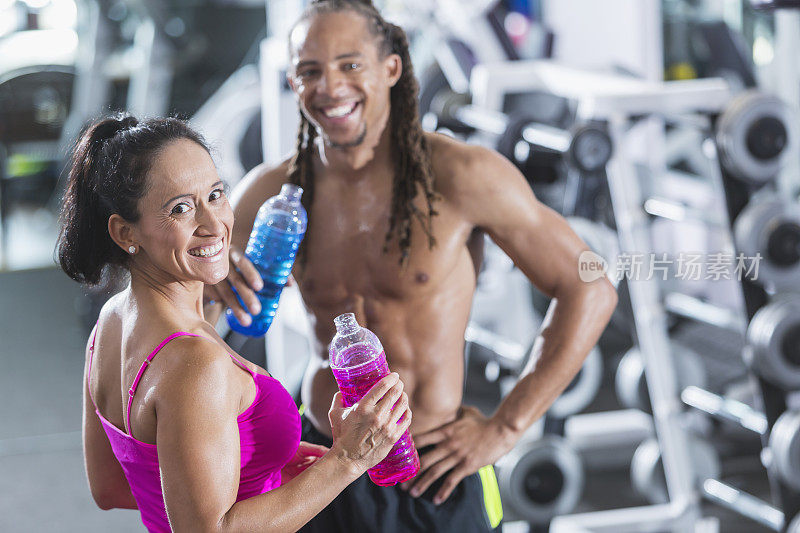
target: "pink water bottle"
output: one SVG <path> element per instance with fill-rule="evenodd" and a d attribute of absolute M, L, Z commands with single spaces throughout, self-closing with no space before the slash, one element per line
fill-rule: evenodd
<path fill-rule="evenodd" d="M 334 319 L 337 332 L 332 341 L 329 349 L 331 369 L 341 391 L 345 405 L 350 406 L 359 401 L 375 383 L 390 373 L 382 345 L 374 333 L 358 324 L 353 313 L 345 313 Z M 395 444 L 385 459 L 367 471 L 374 484 L 381 486 L 391 486 L 410 479 L 416 475 L 420 467 L 419 457 L 411 437 L 407 430 Z"/>

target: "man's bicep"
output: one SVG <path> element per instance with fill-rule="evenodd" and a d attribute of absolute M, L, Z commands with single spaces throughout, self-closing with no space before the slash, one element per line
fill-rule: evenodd
<path fill-rule="evenodd" d="M 578 281 L 577 263 L 580 253 L 587 248 L 562 216 L 538 200 L 525 179 L 515 166 L 497 153 L 483 164 L 487 182 L 476 196 L 483 205 L 483 209 L 476 209 L 479 214 L 478 223 L 538 288 L 549 295 L 553 295 L 559 285 Z"/>
<path fill-rule="evenodd" d="M 231 400 L 223 373 L 209 372 L 205 385 L 195 387 L 190 394 L 177 393 L 159 402 L 157 409 L 157 447 L 165 505 L 173 529 L 177 531 L 206 530 L 218 522 L 235 502 L 239 484 L 240 452 L 237 419 L 238 402 Z"/>

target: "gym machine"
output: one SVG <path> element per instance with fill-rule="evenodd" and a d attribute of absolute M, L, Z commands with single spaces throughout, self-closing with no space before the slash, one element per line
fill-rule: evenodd
<path fill-rule="evenodd" d="M 792 423 L 797 413 L 790 408 L 800 386 L 797 363 L 800 346 L 800 297 L 795 292 L 800 284 L 800 210 L 795 197 L 782 195 L 780 172 L 788 158 L 790 169 L 796 161 L 800 139 L 797 128 L 798 119 L 796 111 L 775 98 L 748 92 L 737 97 L 716 121 L 716 137 L 722 163 L 718 181 L 721 185 L 736 252 L 742 256 L 759 258 L 758 272 L 740 279 L 745 315 L 749 322 L 743 356 L 755 375 L 764 414 L 762 422 L 754 423 L 752 415 L 742 427 L 756 429 L 763 443 L 762 462 L 767 467 L 774 503 L 782 509 L 785 519 L 771 521 L 771 528 L 782 531 L 800 526 L 800 521 L 794 519 L 800 510 L 800 495 L 796 475 L 800 459 L 796 442 L 798 435 Z M 732 505 L 739 510 L 766 509 L 763 505 Z M 769 512 L 750 514 L 755 519 L 778 515 Z M 721 405 L 741 407 L 722 398 Z M 753 501 L 745 496 L 737 495 L 737 500 Z M 696 390 L 687 397 L 702 397 Z M 729 486 L 726 493 L 735 494 Z"/>
<path fill-rule="evenodd" d="M 553 170 L 558 167 L 564 168 L 567 177 L 562 205 L 552 205 L 564 215 L 584 217 L 594 221 L 600 218 L 592 200 L 599 195 L 607 195 L 604 175 L 605 165 L 611 156 L 612 148 L 610 139 L 602 124 L 589 122 L 572 124 L 565 128 L 560 126 L 571 121 L 566 110 L 544 123 L 542 113 L 533 113 L 519 108 L 531 104 L 531 100 L 516 94 L 518 102 L 504 105 L 508 111 L 494 111 L 471 105 L 468 96 L 443 88 L 433 99 L 430 110 L 423 121 L 428 129 L 457 133 L 471 140 L 491 146 L 515 164 L 539 194 L 538 183 L 552 184 L 558 181 L 560 172 Z M 564 105 L 560 100 L 549 95 L 537 94 L 533 109 L 550 108 L 555 104 Z"/>
<path fill-rule="evenodd" d="M 612 151 L 611 138 L 601 125 L 588 123 L 576 125 L 570 131 L 540 123 L 527 116 L 511 116 L 500 111 L 493 111 L 463 103 L 463 98 L 455 92 L 447 97 L 440 97 L 434 104 L 433 112 L 439 121 L 446 123 L 457 123 L 472 129 L 497 136 L 498 151 L 524 168 L 532 147 L 549 150 L 567 158 L 570 163 L 584 172 L 595 172 L 604 169 L 611 156 Z"/>
<path fill-rule="evenodd" d="M 800 0 L 750 0 L 751 7 L 759 11 L 772 13 L 774 25 L 774 49 L 773 70 L 772 74 L 774 86 L 770 86 L 775 94 L 794 108 L 800 108 L 800 64 L 797 60 L 797 51 L 800 47 Z M 796 197 L 800 191 L 800 160 L 796 159 L 788 162 L 787 166 L 777 179 L 777 188 L 783 196 Z"/>
<path fill-rule="evenodd" d="M 617 150 L 624 147 L 628 128 L 640 118 L 646 116 L 659 116 L 685 123 L 703 124 L 706 116 L 720 116 L 731 96 L 726 84 L 716 80 L 651 84 L 628 79 L 598 79 L 596 74 L 555 71 L 563 67 L 535 63 L 527 64 L 480 65 L 473 73 L 473 106 L 464 108 L 473 120 L 476 114 L 475 105 L 482 100 L 490 110 L 485 116 L 496 118 L 503 94 L 527 89 L 547 90 L 577 102 L 577 115 L 587 121 L 605 121 L 615 149 L 607 168 L 622 249 L 652 250 L 646 231 L 645 200 L 640 193 L 638 180 L 629 158 L 618 155 Z M 555 519 L 553 527 L 608 531 L 639 531 L 643 528 L 683 529 L 699 521 L 698 485 L 709 488 L 707 498 L 718 502 L 720 492 L 735 491 L 742 499 L 746 496 L 714 479 L 711 471 L 707 480 L 696 480 L 693 474 L 691 438 L 680 425 L 681 412 L 673 406 L 681 388 L 672 366 L 663 363 L 671 359 L 664 311 L 658 295 L 658 285 L 648 281 L 629 281 L 636 314 L 636 334 L 644 356 L 646 373 L 653 378 L 650 393 L 656 430 L 664 457 L 668 503 L 644 508 L 577 515 Z M 795 146 L 795 133 L 784 109 L 749 94 L 745 97 L 756 104 L 733 106 L 717 129 L 721 151 L 732 142 L 741 142 L 761 167 L 782 160 Z M 779 511 L 764 503 L 767 516 L 776 516 Z M 726 161 L 725 166 L 735 168 L 739 162 Z M 791 509 L 785 503 L 781 505 L 790 517 Z M 765 120 L 748 120 L 748 113 Z M 648 456 L 645 446 L 639 456 Z M 455 115 L 461 112 L 456 108 L 449 113 Z M 744 140 L 732 138 L 743 133 Z M 582 75 L 583 83 L 575 82 Z M 498 134 L 499 126 L 491 130 Z"/>
<path fill-rule="evenodd" d="M 215 149 L 215 159 L 221 178 L 232 188 L 250 170 L 264 161 L 261 137 L 261 86 L 258 68 L 255 64 L 246 64 L 233 73 L 222 85 L 197 111 L 190 120 L 191 124 L 203 133 L 204 137 Z"/>
<path fill-rule="evenodd" d="M 164 29 L 166 24 L 165 7 L 160 3 L 145 1 L 128 6 L 124 3 L 111 7 L 96 0 L 83 0 L 79 6 L 79 34 L 84 37 L 79 44 L 76 66 L 77 75 L 71 111 L 64 129 L 62 140 L 65 147 L 74 140 L 87 121 L 105 111 L 113 97 L 114 80 L 128 80 L 124 108 L 135 115 L 163 115 L 168 109 L 168 100 L 172 83 L 173 58 L 178 40 L 169 36 Z M 119 28 L 125 22 L 137 22 L 129 43 L 123 39 Z"/>
<path fill-rule="evenodd" d="M 732 227 L 736 252 L 745 257 L 761 258 L 757 283 L 746 275 L 741 279 L 746 315 L 750 320 L 744 357 L 759 377 L 761 397 L 767 416 L 759 419 L 743 404 L 714 395 L 697 387 L 685 388 L 681 396 L 685 404 L 714 415 L 714 410 L 701 406 L 723 405 L 728 407 L 726 420 L 739 422 L 744 429 L 755 429 L 764 442 L 762 461 L 767 467 L 775 503 L 783 512 L 770 505 L 719 481 L 710 471 L 702 471 L 706 478 L 699 483 L 704 497 L 777 531 L 786 531 L 786 522 L 798 513 L 800 494 L 792 483 L 800 458 L 790 452 L 799 437 L 792 425 L 793 411 L 788 411 L 777 389 L 796 389 L 800 384 L 793 381 L 792 363 L 798 344 L 793 332 L 798 323 L 796 302 L 789 295 L 754 312 L 765 296 L 764 285 L 774 292 L 798 287 L 798 246 L 800 231 L 797 221 L 798 206 L 793 202 L 782 199 L 769 190 L 789 155 L 797 158 L 798 138 L 796 113 L 776 98 L 748 91 L 735 98 L 723 112 L 714 114 L 710 130 L 714 130 L 721 164 L 713 174 L 728 208 L 723 218 L 735 221 Z M 714 307 L 706 305 L 700 312 L 682 313 L 680 306 L 667 306 L 669 310 L 697 320 L 721 314 L 707 312 Z M 727 327 L 738 328 L 747 321 L 731 319 L 729 314 Z M 650 472 L 635 461 L 632 467 L 635 481 L 637 472 Z M 715 414 L 726 412 L 720 407 Z"/>
<path fill-rule="evenodd" d="M 31 264 L 27 253 L 17 246 L 13 255 L 9 242 L 8 218 L 11 208 L 21 203 L 45 206 L 50 199 L 58 179 L 62 157 L 60 139 L 65 120 L 70 110 L 75 76 L 75 59 L 78 40 L 69 18 L 56 20 L 43 9 L 34 9 L 20 1 L 16 6 L 18 23 L 3 29 L 9 32 L 0 37 L 0 269 L 37 266 Z M 49 259 L 52 244 L 44 243 L 39 248 L 45 261 Z M 54 225 L 55 215 L 42 210 L 43 220 Z"/>

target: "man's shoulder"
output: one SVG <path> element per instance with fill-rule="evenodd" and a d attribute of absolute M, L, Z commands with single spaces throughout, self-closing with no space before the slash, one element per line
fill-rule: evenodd
<path fill-rule="evenodd" d="M 436 170 L 445 170 L 451 168 L 464 166 L 468 162 L 485 156 L 490 150 L 480 146 L 467 143 L 444 134 L 427 132 L 426 131 L 425 135 L 430 148 L 432 164 Z"/>
<path fill-rule="evenodd" d="M 484 182 L 488 174 L 504 173 L 512 170 L 513 165 L 495 150 L 478 145 L 467 143 L 442 134 L 434 133 L 425 133 L 430 147 L 432 168 L 437 185 L 443 192 L 452 187 L 458 188 L 469 187 L 477 181 Z"/>
<path fill-rule="evenodd" d="M 286 182 L 289 167 L 291 162 L 291 157 L 276 165 L 271 165 L 263 163 L 250 170 L 234 188 L 231 194 L 231 201 L 235 206 L 239 206 L 242 202 L 248 199 L 256 199 L 261 198 L 262 203 L 266 198 L 273 196 L 279 192 L 282 184 Z"/>

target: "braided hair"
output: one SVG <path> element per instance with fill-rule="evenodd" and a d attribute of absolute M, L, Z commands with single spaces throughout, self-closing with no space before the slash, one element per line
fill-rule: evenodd
<path fill-rule="evenodd" d="M 397 83 L 390 89 L 390 111 L 391 144 L 395 147 L 392 156 L 394 170 L 389 228 L 385 237 L 383 251 L 388 253 L 388 246 L 393 238 L 397 239 L 400 251 L 400 265 L 406 265 L 411 244 L 412 222 L 415 217 L 427 237 L 430 250 L 435 244 L 432 228 L 432 219 L 437 213 L 433 204 L 440 198 L 434 189 L 430 148 L 420 123 L 418 105 L 419 88 L 412 67 L 407 36 L 401 27 L 387 22 L 369 0 L 314 0 L 299 21 L 306 20 L 318 14 L 346 11 L 354 12 L 366 18 L 368 31 L 379 40 L 379 51 L 382 57 L 392 54 L 399 54 L 402 64 L 402 73 Z M 303 188 L 302 202 L 309 213 L 314 196 L 313 153 L 317 130 L 301 111 L 296 144 L 296 152 L 289 165 L 287 180 Z M 414 200 L 420 190 L 424 195 L 427 209 L 421 210 L 415 205 Z"/>

